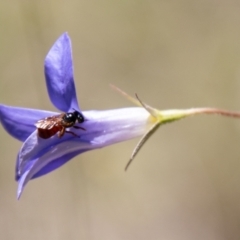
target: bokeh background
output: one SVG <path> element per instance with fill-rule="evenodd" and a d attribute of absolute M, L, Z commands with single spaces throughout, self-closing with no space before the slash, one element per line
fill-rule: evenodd
<path fill-rule="evenodd" d="M 139 0 L 115 1 L 104 0 L 34 1 L 29 0 L 23 1 L 0 1 L 0 102 L 5 104 L 40 109 L 55 110 L 48 98 L 43 71 L 43 61 L 50 47 L 63 32 L 68 31 L 72 40 L 75 71 L 75 79 L 80 105 L 83 110 L 95 109 L 100 110 L 133 106 L 110 88 L 109 83 L 114 84 L 131 94 L 138 93 L 142 100 L 159 109 L 183 108 L 207 106 L 220 107 L 232 110 L 240 110 L 240 6 L 237 1 L 192 0 L 172 1 Z M 92 240 L 153 239 L 176 240 L 211 240 L 240 239 L 240 121 L 216 116 L 199 116 L 164 126 L 151 138 L 137 157 L 127 173 L 124 168 L 138 139 L 82 154 L 55 172 L 30 182 L 26 188 L 20 201 L 15 200 L 17 184 L 14 180 L 15 159 L 21 144 L 10 136 L 0 127 L 0 239 L 50 240 L 81 239 Z"/>

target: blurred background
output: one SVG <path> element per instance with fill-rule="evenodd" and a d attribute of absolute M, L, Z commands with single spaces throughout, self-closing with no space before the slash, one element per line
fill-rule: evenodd
<path fill-rule="evenodd" d="M 56 39 L 66 30 L 72 39 L 75 79 L 80 106 L 84 110 L 100 110 L 133 106 L 110 88 L 109 82 L 132 94 L 137 93 L 143 101 L 159 109 L 202 107 L 208 106 L 225 108 L 231 110 L 240 110 L 240 5 L 235 1 L 191 1 L 187 0 L 179 1 L 132 0 L 122 1 L 73 0 L 65 1 L 0 1 L 0 102 L 9 105 L 50 110 L 55 110 L 47 95 L 43 70 L 43 60 Z M 208 240 L 240 239 L 240 121 L 216 116 L 198 116 L 163 126 L 148 142 L 129 168 L 128 172 L 124 172 L 124 168 L 138 139 L 82 154 L 61 168 L 43 177 L 30 182 L 26 188 L 20 201 L 16 200 L 17 184 L 14 180 L 15 159 L 21 144 L 10 136 L 0 127 L 0 239 L 50 240 L 81 239 L 91 240 L 152 239 L 177 240 Z"/>

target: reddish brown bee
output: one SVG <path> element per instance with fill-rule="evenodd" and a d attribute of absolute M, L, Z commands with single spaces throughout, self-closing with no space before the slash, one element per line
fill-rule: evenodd
<path fill-rule="evenodd" d="M 64 113 L 57 115 L 45 118 L 38 121 L 35 125 L 37 128 L 39 137 L 46 139 L 47 139 L 58 133 L 58 137 L 61 138 L 64 134 L 66 132 L 78 137 L 78 135 L 73 132 L 69 131 L 66 131 L 66 128 L 73 127 L 79 129 L 85 130 L 84 128 L 76 126 L 73 125 L 75 124 L 84 122 L 84 118 L 82 114 L 79 112 L 75 110 L 74 112 Z"/>

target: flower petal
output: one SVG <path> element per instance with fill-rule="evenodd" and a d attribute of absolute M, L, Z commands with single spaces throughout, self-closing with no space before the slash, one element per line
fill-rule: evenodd
<path fill-rule="evenodd" d="M 32 179 L 37 178 L 50 172 L 60 167 L 64 164 L 66 163 L 74 157 L 83 152 L 84 151 L 80 150 L 72 153 L 69 153 L 56 159 L 49 163 L 35 174 L 32 178 Z"/>
<path fill-rule="evenodd" d="M 36 128 L 33 124 L 38 120 L 44 118 L 48 116 L 56 115 L 56 113 L 48 111 L 44 111 L 35 109 L 22 108 L 18 107 L 13 107 L 4 105 L 0 105 L 0 121 L 3 126 L 8 133 L 14 137 L 21 141 L 25 141 L 28 137 Z"/>
<path fill-rule="evenodd" d="M 80 150 L 74 152 L 63 155 L 49 163 L 47 162 L 42 163 L 41 161 L 38 161 L 38 159 L 32 162 L 31 166 L 29 166 L 29 167 L 19 179 L 18 184 L 17 198 L 19 199 L 22 193 L 24 188 L 28 182 L 30 180 L 39 177 L 48 173 L 52 171 L 66 163 L 74 157 L 79 154 L 83 152 L 85 152 Z M 34 173 L 34 172 L 36 172 L 35 176 Z"/>
<path fill-rule="evenodd" d="M 53 137 L 47 140 L 39 138 L 35 130 L 29 137 L 23 145 L 19 153 L 17 170 L 16 177 L 19 181 L 18 192 L 18 199 L 22 192 L 24 187 L 27 183 L 27 182 L 33 178 L 35 178 L 47 173 L 59 167 L 77 155 L 92 148 L 92 145 L 88 143 L 82 142 L 77 138 L 70 135 L 68 135 L 62 140 L 57 137 Z"/>
<path fill-rule="evenodd" d="M 48 139 L 39 138 L 35 130 L 25 141 L 19 153 L 16 169 L 17 170 L 16 177 L 18 180 L 29 167 L 29 162 L 37 160 L 42 161 L 42 157 L 51 154 L 51 161 L 72 152 L 79 151 L 86 151 L 87 149 L 98 148 L 129 139 L 142 135 L 152 124 L 149 120 L 149 113 L 142 108 L 125 108 L 127 109 L 122 109 L 103 111 L 92 111 L 84 112 L 83 114 L 86 120 L 80 125 L 87 131 L 71 128 L 68 130 L 75 132 L 80 138 L 76 137 L 70 134 L 65 134 L 61 139 L 56 135 Z M 36 171 L 33 176 L 38 176 Z"/>
<path fill-rule="evenodd" d="M 96 148 L 106 146 L 133 138 L 141 136 L 152 126 L 153 122 L 150 118 L 150 114 L 143 108 L 138 107 L 126 108 L 101 111 L 84 111 L 83 114 L 86 120 L 82 125 L 86 130 L 86 131 L 81 132 L 81 138 L 85 141 L 90 142 L 96 146 Z"/>
<path fill-rule="evenodd" d="M 45 61 L 45 74 L 47 87 L 49 96 L 54 106 L 63 112 L 67 112 L 73 108 L 79 110 L 77 99 L 74 82 L 73 73 L 72 53 L 71 46 L 71 41 L 67 33 L 64 33 L 55 43 L 47 55 Z"/>
<path fill-rule="evenodd" d="M 56 169 L 77 155 L 89 150 L 99 148 L 140 136 L 147 130 L 150 128 L 153 123 L 148 112 L 142 108 L 127 108 L 123 109 L 120 109 L 104 111 L 94 111 L 82 112 L 85 118 L 85 122 L 80 124 L 86 131 L 72 128 L 68 129 L 78 135 L 80 137 L 76 137 L 70 134 L 65 134 L 62 138 L 58 138 L 56 135 L 48 139 L 43 139 L 38 137 L 37 131 L 34 131 L 25 141 L 18 155 L 16 170 L 16 178 L 19 183 L 18 194 L 19 198 L 24 188 L 28 181 Z"/>

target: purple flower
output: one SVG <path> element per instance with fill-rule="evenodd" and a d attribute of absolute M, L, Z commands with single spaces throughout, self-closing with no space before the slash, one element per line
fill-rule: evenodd
<path fill-rule="evenodd" d="M 38 136 L 36 128 L 34 124 L 40 119 L 59 114 L 59 112 L 52 112 L 40 110 L 6 106 L 7 105 L 0 105 L 0 120 L 2 125 L 9 134 L 23 142 L 23 144 L 18 154 L 15 175 L 18 186 L 17 197 L 20 197 L 25 186 L 30 180 L 48 173 L 56 169 L 64 164 L 77 155 L 86 151 L 102 147 L 143 135 L 152 126 L 154 122 L 148 111 L 141 107 L 130 108 L 101 111 L 82 111 L 85 121 L 78 126 L 85 128 L 85 131 L 78 129 L 69 129 L 80 137 L 76 137 L 70 134 L 65 134 L 61 139 L 56 135 L 48 139 L 43 139 Z M 45 62 L 45 74 L 48 93 L 51 101 L 56 108 L 62 112 L 71 112 L 75 109 L 80 111 L 77 99 L 73 75 L 73 70 L 71 44 L 69 36 L 65 33 L 56 41 L 46 57 Z"/>
<path fill-rule="evenodd" d="M 68 129 L 79 137 L 67 134 L 60 138 L 56 134 L 48 139 L 39 138 L 35 124 L 38 120 L 59 114 L 59 112 L 52 112 L 40 110 L 0 105 L 0 120 L 2 125 L 8 133 L 23 143 L 17 157 L 15 178 L 18 183 L 17 197 L 20 197 L 25 186 L 29 180 L 39 177 L 56 169 L 64 164 L 77 155 L 86 151 L 104 147 L 109 145 L 136 137 L 143 136 L 135 148 L 126 167 L 127 168 L 140 149 L 149 137 L 157 130 L 160 125 L 186 117 L 198 114 L 218 114 L 230 117 L 240 118 L 240 113 L 212 108 L 201 108 L 181 110 L 170 110 L 160 111 L 149 106 L 143 103 L 139 98 L 135 99 L 118 89 L 116 89 L 139 107 L 108 110 L 104 111 L 82 111 L 85 121 L 79 125 L 86 130 L 72 128 Z M 80 112 L 76 94 L 73 76 L 73 69 L 70 37 L 65 33 L 57 40 L 49 52 L 45 60 L 45 74 L 47 87 L 50 99 L 55 107 L 62 112 L 72 112 L 74 109 Z"/>

